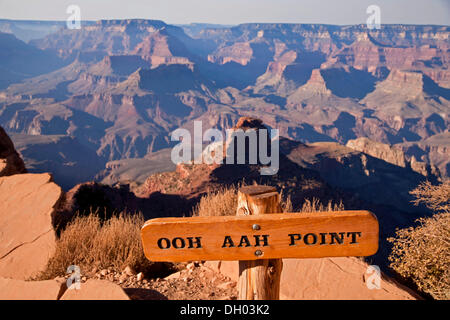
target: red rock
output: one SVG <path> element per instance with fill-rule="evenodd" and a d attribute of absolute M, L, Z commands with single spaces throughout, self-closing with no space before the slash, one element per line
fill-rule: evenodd
<path fill-rule="evenodd" d="M 28 281 L 0 278 L 0 300 L 57 300 L 66 288 L 66 284 L 55 280 L 37 281 Z"/>
<path fill-rule="evenodd" d="M 60 187 L 52 182 L 52 175 L 46 174 L 23 174 L 4 177 L 0 177 L 0 276 L 18 279 L 26 279 L 35 275 L 39 272 L 44 270 L 48 260 L 54 252 L 56 238 L 52 223 L 52 217 L 60 203 L 63 193 Z"/>
<path fill-rule="evenodd" d="M 355 258 L 339 257 L 341 258 L 307 259 L 285 259 L 283 262 L 283 269 L 281 280 L 280 298 L 289 300 L 292 299 L 314 299 L 321 300 L 325 299 L 340 300 L 353 300 L 357 299 L 368 300 L 412 300 L 417 298 L 411 291 L 396 284 L 393 280 L 386 277 L 382 278 L 380 284 L 380 289 L 369 289 L 364 281 L 364 276 L 369 265 L 364 262 Z"/>
<path fill-rule="evenodd" d="M 67 290 L 61 298 L 61 300 L 129 300 L 128 296 L 121 287 L 111 282 L 105 280 L 89 279 L 86 283 L 82 283 L 80 289 Z"/>

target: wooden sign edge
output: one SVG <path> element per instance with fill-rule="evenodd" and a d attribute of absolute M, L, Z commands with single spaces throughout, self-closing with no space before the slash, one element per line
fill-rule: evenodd
<path fill-rule="evenodd" d="M 155 218 L 147 220 L 142 227 L 141 231 L 149 225 L 161 225 L 182 222 L 191 224 L 200 223 L 213 223 L 233 221 L 254 220 L 274 220 L 277 218 L 281 220 L 285 220 L 301 218 L 321 218 L 325 217 L 336 218 L 336 214 L 342 217 L 357 216 L 371 216 L 378 224 L 378 220 L 375 214 L 367 210 L 350 210 L 348 211 L 337 211 L 325 212 L 303 213 L 299 212 L 291 213 L 276 213 L 268 215 L 259 215 L 237 216 L 213 216 L 179 217 L 173 217 Z"/>

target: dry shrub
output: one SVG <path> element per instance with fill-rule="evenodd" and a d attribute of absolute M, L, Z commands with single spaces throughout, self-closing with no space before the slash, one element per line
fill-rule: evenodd
<path fill-rule="evenodd" d="M 433 186 L 429 182 L 423 183 L 411 192 L 416 198 L 415 204 L 423 203 L 431 209 L 436 211 L 432 217 L 417 219 L 418 226 L 397 230 L 396 237 L 387 239 L 393 243 L 393 250 L 389 257 L 390 267 L 403 277 L 412 280 L 420 290 L 429 294 L 436 299 L 450 299 L 450 212 L 449 208 L 450 194 L 450 185 L 448 181 L 438 186 Z"/>
<path fill-rule="evenodd" d="M 437 212 L 450 212 L 450 180 L 448 180 L 443 183 L 436 186 L 432 185 L 429 181 L 421 183 L 418 187 L 410 192 L 416 199 L 412 202 L 416 205 L 423 203 L 430 209 Z"/>
<path fill-rule="evenodd" d="M 113 217 L 103 222 L 98 215 L 92 214 L 87 216 L 78 216 L 71 221 L 66 227 L 57 241 L 56 250 L 55 254 L 50 260 L 45 271 L 38 277 L 41 279 L 49 279 L 65 274 L 68 266 L 73 265 L 78 265 L 82 270 L 102 269 L 111 267 L 117 270 L 122 270 L 128 265 L 137 272 L 141 271 L 146 272 L 151 269 L 152 263 L 146 259 L 144 255 L 140 237 L 140 230 L 144 222 L 143 216 L 139 214 L 130 215 L 122 214 Z"/>

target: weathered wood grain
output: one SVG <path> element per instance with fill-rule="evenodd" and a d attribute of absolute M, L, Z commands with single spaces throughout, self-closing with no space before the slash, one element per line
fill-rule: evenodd
<path fill-rule="evenodd" d="M 141 232 L 145 255 L 151 261 L 171 261 L 178 262 L 198 260 L 248 260 L 290 258 L 310 258 L 348 256 L 369 256 L 375 254 L 378 248 L 378 222 L 375 216 L 367 211 L 342 211 L 338 212 L 298 213 L 277 214 L 210 217 L 170 218 L 158 218 L 147 221 L 143 227 Z M 157 244 L 159 238 L 173 239 L 177 237 L 183 237 L 187 243 L 187 237 L 201 237 L 202 248 L 179 248 L 160 249 Z M 255 246 L 255 235 L 268 235 L 269 246 Z M 330 233 L 340 233 L 345 232 L 343 244 L 331 243 Z M 316 244 L 305 244 L 303 236 L 313 232 L 318 238 Z M 289 234 L 302 234 L 302 240 L 296 241 L 296 245 L 291 245 Z M 235 247 L 223 247 L 224 239 L 228 234 L 233 240 Z M 361 236 L 357 238 L 357 243 L 351 243 L 351 235 L 347 236 L 347 232 L 361 232 Z M 252 246 L 238 246 L 242 235 L 246 235 Z M 327 233 L 326 244 L 321 244 L 321 238 L 320 233 Z M 259 249 L 263 252 L 261 256 L 256 256 L 255 251 Z M 260 226 L 260 230 L 253 230 L 254 223 Z M 313 240 L 312 236 L 308 236 L 308 240 Z"/>

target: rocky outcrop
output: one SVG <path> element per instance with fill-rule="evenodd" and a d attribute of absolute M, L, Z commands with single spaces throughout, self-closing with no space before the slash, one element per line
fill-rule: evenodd
<path fill-rule="evenodd" d="M 287 300 L 410 300 L 421 299 L 418 295 L 397 283 L 392 279 L 382 274 L 379 284 L 376 288 L 368 285 L 373 279 L 373 273 L 368 270 L 369 265 L 357 258 L 351 257 L 341 257 L 337 258 L 303 259 L 283 259 L 283 268 L 281 276 L 280 299 Z M 238 280 L 239 270 L 237 261 L 221 261 L 208 263 L 209 266 L 236 281 Z"/>
<path fill-rule="evenodd" d="M 408 141 L 415 141 L 421 138 L 425 139 L 435 134 L 443 132 L 448 125 L 448 102 L 450 90 L 440 86 L 422 72 L 417 70 L 409 71 L 393 69 L 385 80 L 377 83 L 374 90 L 366 95 L 360 102 L 364 104 L 370 109 L 375 110 L 376 117 L 382 119 L 393 129 L 398 130 L 397 134 L 401 133 L 406 134 L 405 130 L 411 131 L 420 137 L 414 137 L 414 135 L 405 135 L 403 140 Z"/>
<path fill-rule="evenodd" d="M 405 167 L 406 165 L 405 156 L 402 150 L 385 144 L 373 141 L 367 138 L 357 138 L 359 139 L 349 140 L 346 145 L 348 147 L 370 155 L 377 158 L 381 159 L 385 161 L 401 167 Z"/>
<path fill-rule="evenodd" d="M 134 53 L 150 63 L 152 67 L 156 67 L 162 64 L 191 64 L 188 57 L 190 54 L 178 40 L 170 37 L 170 35 L 164 29 L 155 32 L 144 38 L 142 42 L 137 45 L 133 52 Z M 182 55 L 184 56 L 175 56 L 178 54 Z"/>
<path fill-rule="evenodd" d="M 394 69 L 390 73 L 386 81 L 386 88 L 388 91 L 387 87 L 391 87 L 391 90 L 395 89 L 399 90 L 404 89 L 412 95 L 416 94 L 416 95 L 420 94 L 423 88 L 424 83 L 423 74 L 417 72 L 413 72 Z"/>
<path fill-rule="evenodd" d="M 238 42 L 231 46 L 222 47 L 216 52 L 208 56 L 208 61 L 213 62 L 211 63 L 225 64 L 230 62 L 234 62 L 240 64 L 244 66 L 248 64 L 252 58 L 253 54 L 253 50 L 248 42 Z"/>
<path fill-rule="evenodd" d="M 60 204 L 63 193 L 60 187 L 52 182 L 52 175 L 46 174 L 23 174 L 4 177 L 0 177 L 0 276 L 17 279 L 27 279 L 36 275 L 46 267 L 48 260 L 54 253 L 56 236 L 53 227 L 52 221 L 56 211 Z"/>
<path fill-rule="evenodd" d="M 419 161 L 413 156 L 412 156 L 409 164 L 412 170 L 421 174 L 426 177 L 439 177 L 440 173 L 438 169 L 434 166 L 421 161 Z"/>
<path fill-rule="evenodd" d="M 419 161 L 413 156 L 412 156 L 410 161 L 407 160 L 404 153 L 400 148 L 373 141 L 367 138 L 358 138 L 347 142 L 346 146 L 353 149 L 383 160 L 387 162 L 404 168 L 409 167 L 414 171 L 426 177 L 436 179 L 440 177 L 439 170 L 435 166 Z"/>
<path fill-rule="evenodd" d="M 415 142 L 406 142 L 398 145 L 404 152 L 406 157 L 411 160 L 411 166 L 426 163 L 431 164 L 431 167 L 437 167 L 443 177 L 450 177 L 450 132 L 447 131 L 433 136 L 426 140 Z"/>
<path fill-rule="evenodd" d="M 128 296 L 121 287 L 109 281 L 103 280 L 90 279 L 86 282 L 80 285 L 80 289 L 71 289 L 66 291 L 61 298 L 61 300 L 129 300 Z"/>
<path fill-rule="evenodd" d="M 0 176 L 7 176 L 15 174 L 23 173 L 27 172 L 23 161 L 18 153 L 15 149 L 13 143 L 2 127 L 0 127 Z"/>
<path fill-rule="evenodd" d="M 301 93 L 303 94 L 308 93 L 313 94 L 317 94 L 330 95 L 331 91 L 327 88 L 326 83 L 319 69 L 314 69 L 311 74 L 310 78 L 304 86 L 300 87 L 297 91 L 293 96 L 295 96 Z"/>

